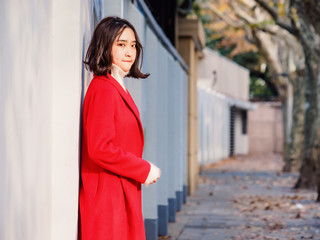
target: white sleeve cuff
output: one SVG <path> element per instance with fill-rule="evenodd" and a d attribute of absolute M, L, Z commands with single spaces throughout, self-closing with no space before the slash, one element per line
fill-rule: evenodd
<path fill-rule="evenodd" d="M 151 167 L 147 178 L 145 182 L 144 183 L 145 185 L 149 185 L 156 182 L 160 177 L 161 172 L 159 168 L 153 164 L 151 163 L 150 162 Z"/>

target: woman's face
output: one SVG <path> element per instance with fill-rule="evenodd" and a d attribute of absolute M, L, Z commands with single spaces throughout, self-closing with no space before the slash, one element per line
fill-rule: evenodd
<path fill-rule="evenodd" d="M 135 35 L 133 31 L 130 27 L 126 27 L 123 31 L 121 35 L 114 41 L 111 52 L 112 63 L 116 65 L 121 68 L 124 72 L 128 72 L 133 64 L 136 58 L 136 40 Z"/>

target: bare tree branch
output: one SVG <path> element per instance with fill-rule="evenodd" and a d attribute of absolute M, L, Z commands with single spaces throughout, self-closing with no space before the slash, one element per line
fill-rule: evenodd
<path fill-rule="evenodd" d="M 236 21 L 230 18 L 229 16 L 222 13 L 214 6 L 214 5 L 206 3 L 208 4 L 204 5 L 205 8 L 209 8 L 210 10 L 224 21 L 230 26 L 231 26 L 235 28 L 244 28 L 244 29 L 246 33 L 245 38 L 248 42 L 252 44 L 257 45 L 257 43 L 255 39 L 252 35 L 251 29 L 247 24 L 246 26 L 245 22 L 248 22 L 250 26 L 250 24 L 254 24 L 257 22 L 252 18 L 251 20 L 249 15 L 246 20 L 245 16 L 244 18 L 240 17 L 240 21 Z M 232 10 L 235 12 L 235 9 Z"/>
<path fill-rule="evenodd" d="M 279 18 L 279 17 L 276 11 L 263 0 L 255 0 L 258 4 L 270 14 L 275 21 Z"/>
<path fill-rule="evenodd" d="M 250 43 L 256 46 L 257 46 L 257 42 L 256 40 L 252 35 L 252 29 L 248 26 L 246 25 L 244 28 L 246 34 L 245 35 L 245 39 Z"/>
<path fill-rule="evenodd" d="M 294 49 L 295 49 L 296 53 L 294 59 L 295 59 L 295 63 L 298 67 L 302 66 L 303 59 L 303 55 L 301 47 L 298 43 L 294 36 L 284 29 L 277 25 L 273 25 L 267 24 L 268 25 L 261 24 L 260 25 L 261 21 L 259 21 L 255 18 L 251 16 L 245 11 L 243 10 L 232 1 L 230 4 L 236 16 L 248 23 L 248 25 L 254 25 L 256 30 L 265 32 L 270 34 L 278 38 L 283 40 L 289 48 Z M 251 40 L 247 38 L 249 36 L 248 29 L 245 29 L 246 33 L 246 38 L 248 41 L 252 42 Z M 251 28 L 251 36 L 253 31 L 255 30 Z M 256 44 L 257 46 L 257 40 L 253 40 Z"/>
<path fill-rule="evenodd" d="M 255 0 L 259 5 L 269 13 L 276 23 L 277 25 L 286 30 L 290 33 L 296 36 L 298 36 L 299 32 L 297 30 L 294 26 L 291 26 L 283 22 L 279 17 L 278 13 L 270 6 L 263 0 Z"/>
<path fill-rule="evenodd" d="M 234 12 L 239 18 L 243 20 L 247 23 L 251 25 L 255 25 L 259 23 L 256 19 L 252 17 L 244 11 L 241 10 L 240 7 L 236 6 L 234 3 L 234 1 L 232 1 L 231 0 L 230 5 L 232 8 Z"/>
<path fill-rule="evenodd" d="M 242 21 L 236 21 L 232 19 L 228 16 L 219 11 L 215 6 L 209 3 L 207 3 L 203 5 L 204 9 L 208 8 L 215 14 L 223 20 L 229 25 L 235 28 L 240 28 L 244 26 L 244 22 Z"/>
<path fill-rule="evenodd" d="M 280 26 L 274 25 L 267 25 L 265 26 L 258 26 L 258 29 L 262 31 L 266 32 L 270 34 L 278 37 L 284 40 L 287 44 L 289 46 L 292 48 L 296 49 L 297 47 L 297 40 L 291 35 L 288 32 L 281 29 Z"/>
<path fill-rule="evenodd" d="M 247 25 L 243 24 L 245 25 L 243 26 L 246 33 L 245 38 L 248 42 L 252 44 L 257 45 L 257 41 L 256 40 L 252 35 L 252 28 L 248 26 L 253 25 L 254 25 L 258 23 L 258 21 L 252 17 L 235 5 L 233 1 L 232 2 L 231 0 L 230 5 L 236 16 L 243 20 L 243 21 L 247 23 Z"/>

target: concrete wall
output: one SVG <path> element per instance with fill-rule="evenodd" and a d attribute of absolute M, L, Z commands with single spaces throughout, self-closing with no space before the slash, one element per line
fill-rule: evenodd
<path fill-rule="evenodd" d="M 283 151 L 283 132 L 282 113 L 281 104 L 277 102 L 276 103 L 270 102 L 258 102 L 260 103 L 255 103 L 258 108 L 254 111 L 250 111 L 248 117 L 249 144 L 249 153 L 254 154 L 269 153 L 274 152 L 278 153 Z"/>
<path fill-rule="evenodd" d="M 230 119 L 230 107 L 227 100 L 223 95 L 215 93 L 204 87 L 198 82 L 198 105 L 199 112 L 198 129 L 199 137 L 198 139 L 199 143 L 198 160 L 200 165 L 205 165 L 213 163 L 229 157 L 230 133 L 229 123 Z"/>
<path fill-rule="evenodd" d="M 52 215 L 51 198 L 52 183 L 51 179 L 52 149 L 52 80 L 52 53 L 53 45 L 51 36 L 52 30 L 52 8 L 50 4 L 44 1 L 38 3 L 39 10 L 30 6 L 30 1 L 0 1 L 0 29 L 1 33 L 0 44 L 0 127 L 0 177 L 0 239 L 45 239 L 50 237 L 50 224 Z"/>
<path fill-rule="evenodd" d="M 253 107 L 248 101 L 249 97 L 249 70 L 242 67 L 222 56 L 218 53 L 208 49 L 204 49 L 203 54 L 198 64 L 198 109 L 199 121 L 198 125 L 199 129 L 199 139 L 198 143 L 199 147 L 198 158 L 200 165 L 210 164 L 221 160 L 230 156 L 231 136 L 230 122 L 232 118 L 230 114 L 231 107 L 235 107 L 234 122 L 234 138 L 233 142 L 234 146 L 234 154 L 247 154 L 249 150 L 248 133 L 243 132 L 243 121 L 245 120 L 242 116 L 242 111 L 247 111 Z"/>
<path fill-rule="evenodd" d="M 79 132 L 82 78 L 81 79 L 82 59 L 82 48 L 84 29 L 85 11 L 91 6 L 91 2 L 67 1 L 44 1 L 18 0 L 16 1 L 1 1 L 0 6 L 1 29 L 2 35 L 0 41 L 1 50 L 0 60 L 1 64 L 0 79 L 1 83 L 0 108 L 0 151 L 1 173 L 2 178 L 0 185 L 0 239 L 77 239 L 79 167 Z"/>
<path fill-rule="evenodd" d="M 182 204 L 181 197 L 185 194 L 187 158 L 186 154 L 186 150 L 187 113 L 185 106 L 187 99 L 187 92 L 184 90 L 188 83 L 186 74 L 181 68 L 178 63 L 167 51 L 155 35 L 148 25 L 146 25 L 146 45 L 145 71 L 151 73 L 150 77 L 146 81 L 146 97 L 145 102 L 146 110 L 144 116 L 145 135 L 146 143 L 144 155 L 146 159 L 154 163 L 160 167 L 162 171 L 162 176 L 156 185 L 143 188 L 144 213 L 146 226 L 149 225 L 149 231 L 153 233 L 152 226 L 153 222 L 157 222 L 157 230 L 160 235 L 166 235 L 168 231 L 168 221 L 175 221 L 176 205 L 180 208 Z"/>
<path fill-rule="evenodd" d="M 239 65 L 216 52 L 207 48 L 203 50 L 203 57 L 199 59 L 198 79 L 206 84 L 210 88 L 218 92 L 230 97 L 238 99 L 247 101 L 249 98 L 249 71 Z M 213 73 L 215 70 L 215 76 Z"/>

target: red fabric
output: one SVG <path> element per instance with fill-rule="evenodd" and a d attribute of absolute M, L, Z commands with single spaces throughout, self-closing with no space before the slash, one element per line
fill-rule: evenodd
<path fill-rule="evenodd" d="M 118 82 L 113 77 L 109 76 L 95 76 L 87 91 L 83 107 L 83 126 L 82 145 L 81 178 L 79 202 L 80 210 L 80 224 L 79 234 L 81 240 L 127 240 L 145 240 L 145 234 L 141 203 L 141 183 L 145 182 L 150 170 L 150 164 L 142 158 L 143 147 L 144 143 L 143 132 L 138 110 L 129 93 L 125 92 Z"/>

